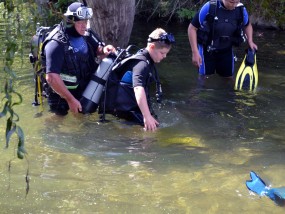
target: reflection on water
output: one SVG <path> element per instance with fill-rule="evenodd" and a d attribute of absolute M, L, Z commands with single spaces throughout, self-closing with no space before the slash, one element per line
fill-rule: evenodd
<path fill-rule="evenodd" d="M 254 170 L 274 187 L 285 186 L 283 164 L 285 160 L 284 125 L 285 112 L 284 107 L 285 72 L 284 55 L 279 51 L 284 47 L 285 37 L 274 32 L 262 31 L 264 36 L 259 38 L 258 66 L 260 73 L 260 83 L 256 93 L 236 92 L 230 84 L 225 84 L 219 77 L 212 77 L 205 86 L 199 86 L 195 70 L 191 64 L 190 49 L 186 35 L 186 26 L 176 26 L 168 30 L 176 33 L 177 43 L 165 61 L 158 65 L 164 92 L 164 102 L 161 106 L 155 105 L 162 126 L 156 133 L 144 133 L 141 126 L 131 126 L 108 115 L 109 122 L 100 123 L 98 114 L 61 117 L 56 117 L 49 113 L 45 102 L 45 110 L 41 117 L 34 117 L 39 110 L 31 105 L 34 96 L 31 66 L 27 60 L 19 72 L 15 87 L 23 93 L 24 103 L 15 109 L 20 115 L 20 124 L 25 132 L 31 178 L 29 196 L 25 199 L 25 186 L 24 177 L 28 162 L 13 159 L 11 173 L 8 173 L 6 163 L 14 156 L 12 148 L 1 151 L 1 196 L 0 203 L 3 213 L 157 213 L 258 213 L 284 213 L 284 209 L 275 205 L 270 199 L 249 194 L 244 182 L 249 178 L 249 170 Z M 0 140 L 4 141 L 4 123 L 1 119 Z M 149 34 L 143 29 L 138 29 L 137 33 Z M 239 64 L 244 54 L 240 51 L 239 56 Z"/>

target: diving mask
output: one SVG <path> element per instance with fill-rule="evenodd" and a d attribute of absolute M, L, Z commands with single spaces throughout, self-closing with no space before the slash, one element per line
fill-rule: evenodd
<path fill-rule="evenodd" d="M 175 43 L 175 39 L 173 34 L 171 33 L 166 33 L 162 34 L 158 39 L 156 39 L 150 37 L 148 38 L 148 42 L 155 42 L 160 41 L 158 42 L 163 42 L 170 45 L 170 44 L 174 44 Z"/>
<path fill-rule="evenodd" d="M 80 20 L 90 19 L 92 17 L 93 13 L 93 12 L 92 8 L 89 8 L 85 6 L 83 6 L 79 7 L 75 12 L 70 11 L 70 9 L 68 8 L 66 13 L 63 15 L 68 16 L 73 16 L 79 19 Z"/>

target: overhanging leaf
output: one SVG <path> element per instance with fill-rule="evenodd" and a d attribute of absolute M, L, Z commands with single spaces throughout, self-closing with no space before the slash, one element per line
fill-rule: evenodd
<path fill-rule="evenodd" d="M 17 133 L 19 140 L 18 147 L 20 147 L 22 152 L 24 152 L 24 133 L 21 127 L 17 126 Z"/>
<path fill-rule="evenodd" d="M 10 147 L 9 146 L 10 139 L 12 135 L 16 130 L 16 126 L 14 124 L 12 127 L 12 120 L 11 122 L 10 117 L 7 121 L 6 132 L 6 148 Z"/>
<path fill-rule="evenodd" d="M 5 116 L 7 114 L 7 110 L 8 102 L 7 100 L 6 103 L 4 105 L 2 112 L 0 114 L 0 118 Z"/>
<path fill-rule="evenodd" d="M 12 92 L 17 95 L 19 99 L 19 101 L 17 102 L 15 102 L 11 105 L 13 106 L 21 104 L 23 99 L 22 98 L 21 94 L 15 91 Z"/>

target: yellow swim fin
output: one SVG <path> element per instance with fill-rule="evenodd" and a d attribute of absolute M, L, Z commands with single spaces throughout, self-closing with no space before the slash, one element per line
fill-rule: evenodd
<path fill-rule="evenodd" d="M 256 89 L 258 82 L 258 73 L 256 61 L 256 51 L 254 50 L 248 49 L 247 52 L 239 69 L 236 76 L 235 85 L 234 89 L 237 90 L 242 90 L 244 89 L 249 90 L 251 91 Z"/>
<path fill-rule="evenodd" d="M 242 86 L 242 83 L 241 85 L 240 83 L 240 79 L 243 72 L 246 66 L 245 63 L 246 56 L 245 56 L 242 62 L 241 66 L 240 66 L 236 76 L 235 85 L 234 89 L 237 90 L 241 90 L 239 89 L 240 85 Z"/>
<path fill-rule="evenodd" d="M 256 53 L 255 54 L 255 58 L 254 56 L 255 62 L 253 67 L 254 81 L 254 89 L 256 89 L 258 84 L 258 71 L 257 66 Z"/>

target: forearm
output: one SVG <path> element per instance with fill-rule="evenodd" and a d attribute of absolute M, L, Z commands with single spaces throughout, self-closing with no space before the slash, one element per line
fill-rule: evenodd
<path fill-rule="evenodd" d="M 245 35 L 246 33 L 248 43 L 253 42 L 253 29 L 251 23 L 249 23 L 245 28 Z"/>
<path fill-rule="evenodd" d="M 151 116 L 151 115 L 147 101 L 146 94 L 144 88 L 141 86 L 138 86 L 134 87 L 134 90 L 137 103 L 141 111 L 143 116 L 144 116 L 144 118 Z"/>
<path fill-rule="evenodd" d="M 48 73 L 50 74 L 46 74 L 46 79 L 48 83 L 54 91 L 58 94 L 64 99 L 68 101 L 74 99 L 75 99 L 68 89 L 66 87 L 64 83 L 60 77 L 60 75 L 55 73 Z"/>
<path fill-rule="evenodd" d="M 188 37 L 192 52 L 194 54 L 200 52 L 198 51 L 197 36 L 197 29 L 198 28 L 194 27 L 191 23 L 188 28 Z"/>
<path fill-rule="evenodd" d="M 245 28 L 245 32 L 247 39 L 248 44 L 249 46 L 252 50 L 256 50 L 258 49 L 257 45 L 253 42 L 253 28 L 250 22 Z"/>
<path fill-rule="evenodd" d="M 192 61 L 193 65 L 194 65 L 199 68 L 202 63 L 202 61 L 198 48 L 197 35 L 197 31 L 198 29 L 191 24 L 190 24 L 188 28 L 188 34 L 189 42 L 191 47 L 192 53 Z"/>

